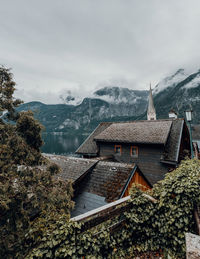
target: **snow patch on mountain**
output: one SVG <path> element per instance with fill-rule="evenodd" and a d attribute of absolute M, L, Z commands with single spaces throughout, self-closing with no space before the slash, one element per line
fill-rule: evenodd
<path fill-rule="evenodd" d="M 81 104 L 85 98 L 98 99 L 105 101 L 111 104 L 119 104 L 124 103 L 135 104 L 142 98 L 139 93 L 137 95 L 137 91 L 131 90 L 127 88 L 124 88 L 115 86 L 111 86 L 109 87 L 105 87 L 98 90 L 93 93 L 88 93 L 84 95 L 81 96 L 80 93 L 76 92 L 72 92 L 71 90 L 67 90 L 67 91 L 60 94 L 60 100 L 62 100 L 62 103 L 76 106 Z"/>
<path fill-rule="evenodd" d="M 94 93 L 94 98 L 97 98 L 105 101 L 112 104 L 116 104 L 125 103 L 134 104 L 141 99 L 141 97 L 136 95 L 136 91 L 125 88 L 114 86 L 110 86 L 112 87 L 105 87 L 100 89 L 95 92 Z"/>
<path fill-rule="evenodd" d="M 183 87 L 186 89 L 190 89 L 193 88 L 200 87 L 200 72 L 196 77 Z"/>
<path fill-rule="evenodd" d="M 188 77 L 188 75 L 185 71 L 184 69 L 179 69 L 176 73 L 171 76 L 169 76 L 165 78 L 160 82 L 159 82 L 153 90 L 153 93 L 154 95 L 159 93 L 163 91 L 169 87 L 174 87 L 179 83 Z"/>
<path fill-rule="evenodd" d="M 80 105 L 85 97 L 86 96 L 82 96 L 76 91 L 72 92 L 71 90 L 66 90 L 61 93 L 59 97 L 62 102 L 63 103 L 68 105 L 72 105 L 75 106 Z"/>

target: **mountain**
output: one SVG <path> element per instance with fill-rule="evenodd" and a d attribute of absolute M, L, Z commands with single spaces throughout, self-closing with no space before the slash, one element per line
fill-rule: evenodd
<path fill-rule="evenodd" d="M 63 103 L 64 104 L 48 105 L 38 102 L 25 103 L 18 108 L 20 110 L 32 110 L 35 112 L 35 116 L 45 127 L 47 132 L 66 132 L 73 135 L 78 134 L 88 134 L 97 126 L 99 122 L 106 121 L 120 121 L 140 119 L 146 119 L 146 111 L 148 103 L 148 91 L 131 90 L 131 89 L 114 86 L 107 86 L 96 91 L 88 97 L 83 97 L 67 92 L 66 95 L 59 96 Z M 191 74 L 187 74 L 184 69 L 180 69 L 175 73 L 165 78 L 158 83 L 153 90 L 154 102 L 157 114 L 157 118 L 168 118 L 168 113 L 172 108 L 178 113 L 178 117 L 184 117 L 184 111 L 190 107 L 192 107 L 194 116 L 193 123 L 200 123 L 200 71 Z"/>
<path fill-rule="evenodd" d="M 111 104 L 117 104 L 126 103 L 140 105 L 140 103 L 144 98 L 146 101 L 147 95 L 147 91 L 143 91 L 133 90 L 126 88 L 119 87 L 115 86 L 107 86 L 96 91 L 88 96 L 81 96 L 76 93 L 72 93 L 72 91 L 67 91 L 63 94 L 59 96 L 59 97 L 63 104 L 72 105 L 76 106 L 81 104 L 85 98 L 95 99 L 99 99 L 107 102 Z"/>
<path fill-rule="evenodd" d="M 80 97 L 74 97 L 70 94 L 60 99 L 65 100 L 65 104 L 48 105 L 38 102 L 25 103 L 18 108 L 20 111 L 29 109 L 35 111 L 35 117 L 46 127 L 46 131 L 53 132 L 57 131 L 66 132 L 70 134 L 79 133 L 88 133 L 97 126 L 99 122 L 108 120 L 113 121 L 127 120 L 131 118 L 135 119 L 146 110 L 148 95 L 148 91 L 131 90 L 127 88 L 121 88 L 116 86 L 114 87 L 105 87 L 94 92 L 90 98 L 86 97 L 79 103 Z M 78 105 L 71 104 L 78 102 Z"/>
<path fill-rule="evenodd" d="M 189 75 L 182 69 L 181 69 L 171 76 L 164 79 L 155 87 L 153 92 L 154 96 L 154 102 L 158 117 L 159 118 L 166 118 L 170 109 L 174 109 L 178 113 L 178 117 L 184 117 L 184 113 L 188 108 L 192 108 L 193 112 L 193 123 L 200 123 L 200 70 L 196 72 Z"/>

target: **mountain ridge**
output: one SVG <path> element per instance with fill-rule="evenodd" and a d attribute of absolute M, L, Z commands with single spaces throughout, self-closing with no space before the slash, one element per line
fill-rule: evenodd
<path fill-rule="evenodd" d="M 90 133 L 101 121 L 121 121 L 141 119 L 146 119 L 146 113 L 148 102 L 148 97 L 149 91 L 145 90 L 136 90 L 114 86 L 106 86 L 97 90 L 88 97 L 83 98 L 81 102 L 76 102 L 76 98 L 71 93 L 62 99 L 66 100 L 65 104 L 44 104 L 40 102 L 31 102 L 23 104 L 17 109 L 22 110 L 27 110 L 29 109 L 35 111 L 35 116 L 45 127 L 47 132 L 66 132 L 70 134 L 77 134 Z M 184 112 L 190 104 L 193 109 L 194 118 L 193 123 L 200 123 L 200 71 L 191 74 L 187 74 L 184 69 L 179 69 L 172 75 L 165 78 L 158 83 L 153 90 L 154 102 L 158 119 L 168 118 L 168 113 L 172 108 L 177 112 L 179 117 L 184 117 Z"/>

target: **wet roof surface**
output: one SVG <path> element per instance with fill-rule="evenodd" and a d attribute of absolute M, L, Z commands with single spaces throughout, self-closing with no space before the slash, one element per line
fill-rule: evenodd
<path fill-rule="evenodd" d="M 46 153 L 45 157 L 47 157 L 50 161 L 55 163 L 59 166 L 61 167 L 62 172 L 57 175 L 58 176 L 62 177 L 65 180 L 69 180 L 73 182 L 77 181 L 77 180 L 91 169 L 98 161 L 93 159 L 86 159 L 73 157 L 69 157 L 57 155 L 47 155 Z"/>
<path fill-rule="evenodd" d="M 84 192 L 82 193 L 74 199 L 75 203 L 75 205 L 74 209 L 71 213 L 71 217 L 74 217 L 80 215 L 89 211 L 100 207 L 107 204 L 106 200 L 105 202 L 105 197 L 102 197 L 98 195 L 92 193 L 86 192 Z"/>
<path fill-rule="evenodd" d="M 180 141 L 182 136 L 182 132 L 183 128 L 184 120 L 180 119 L 176 120 L 174 120 L 172 124 L 171 131 L 170 129 L 170 134 L 165 147 L 164 158 L 165 162 L 166 161 L 178 162 L 178 156 L 181 142 L 180 144 Z"/>
<path fill-rule="evenodd" d="M 168 120 L 157 120 L 153 121 L 139 121 L 120 123 L 114 123 L 112 124 L 94 138 L 96 140 L 101 141 L 105 141 L 129 143 L 138 143 L 161 144 L 165 144 L 167 140 L 170 130 L 172 123 L 172 121 Z"/>
<path fill-rule="evenodd" d="M 82 154 L 91 154 L 95 155 L 97 152 L 98 151 L 97 148 L 96 141 L 95 143 L 94 139 L 97 135 L 103 131 L 113 123 L 111 122 L 102 122 L 104 123 L 100 123 L 98 126 L 89 136 L 83 143 L 76 151 L 75 153 Z"/>
<path fill-rule="evenodd" d="M 122 192 L 128 180 L 131 173 L 135 167 L 135 164 L 131 164 L 112 162 L 99 161 L 98 163 L 92 171 L 87 177 L 87 178 L 84 183 L 84 186 L 82 191 L 91 193 L 104 197 L 106 202 L 110 202 L 119 199 L 120 195 Z"/>
<path fill-rule="evenodd" d="M 192 139 L 195 140 L 199 140 L 200 142 L 200 125 L 192 125 Z"/>

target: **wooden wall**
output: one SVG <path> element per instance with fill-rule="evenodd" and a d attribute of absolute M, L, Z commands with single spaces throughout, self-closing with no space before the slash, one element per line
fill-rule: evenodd
<path fill-rule="evenodd" d="M 98 143 L 99 149 L 99 155 L 102 156 L 106 156 L 113 155 L 116 161 L 120 162 L 129 163 L 136 163 L 141 171 L 145 175 L 152 185 L 158 181 L 164 178 L 164 175 L 168 172 L 169 166 L 160 162 L 161 157 L 163 153 L 164 146 L 160 145 L 142 145 L 132 144 L 110 143 L 106 143 L 100 142 L 102 143 Z M 131 157 L 130 153 L 130 149 L 133 145 L 138 147 L 138 158 Z M 118 144 L 122 146 L 122 150 L 121 155 L 119 154 L 115 154 L 115 147 L 114 149 L 115 144 Z"/>
<path fill-rule="evenodd" d="M 144 191 L 148 190 L 146 189 L 151 189 L 150 185 L 149 185 L 141 174 L 137 171 L 136 171 L 129 184 L 127 188 L 123 197 L 125 197 L 129 195 L 130 195 L 130 190 L 133 184 L 138 184 L 140 189 Z"/>

